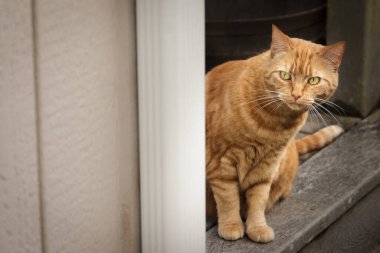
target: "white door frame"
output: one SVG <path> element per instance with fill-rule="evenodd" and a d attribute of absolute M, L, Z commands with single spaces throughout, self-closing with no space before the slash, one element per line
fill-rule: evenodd
<path fill-rule="evenodd" d="M 200 253 L 205 252 L 205 97 L 204 81 L 205 61 L 204 0 L 137 0 L 138 83 L 139 115 L 141 213 L 141 227 L 142 253 L 162 252 L 167 253 Z"/>

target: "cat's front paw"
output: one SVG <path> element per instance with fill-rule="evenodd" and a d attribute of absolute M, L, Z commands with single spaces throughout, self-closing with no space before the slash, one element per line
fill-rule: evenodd
<path fill-rule="evenodd" d="M 262 226 L 258 226 L 248 227 L 246 232 L 247 232 L 248 237 L 253 241 L 262 243 L 266 243 L 272 241 L 274 238 L 274 232 L 272 228 L 266 225 Z"/>
<path fill-rule="evenodd" d="M 226 240 L 237 240 L 243 237 L 244 235 L 244 227 L 242 223 L 234 223 L 232 224 L 219 224 L 218 227 L 218 232 L 219 236 Z"/>

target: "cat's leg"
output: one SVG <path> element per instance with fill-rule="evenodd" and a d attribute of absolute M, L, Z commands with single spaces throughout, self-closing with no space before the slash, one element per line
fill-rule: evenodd
<path fill-rule="evenodd" d="M 217 218 L 217 215 L 216 204 L 214 196 L 210 186 L 209 183 L 206 183 L 206 218 L 209 219 L 213 219 Z"/>
<path fill-rule="evenodd" d="M 248 237 L 252 240 L 256 242 L 260 242 L 264 243 L 272 241 L 274 238 L 274 233 L 272 228 L 267 225 L 265 215 L 265 210 L 269 196 L 270 189 L 271 185 L 271 181 L 267 180 L 256 184 L 246 191 L 246 199 L 248 206 L 248 213 L 246 223 L 247 227 L 246 230 Z"/>
<path fill-rule="evenodd" d="M 242 238 L 244 235 L 244 228 L 243 223 L 241 219 L 240 212 L 240 200 L 238 182 L 229 180 L 216 179 L 212 181 L 211 180 L 210 185 L 212 189 L 217 206 L 218 222 L 218 230 L 219 236 L 227 240 L 236 240 Z"/>
<path fill-rule="evenodd" d="M 272 184 L 268 201 L 266 209 L 266 212 L 268 212 L 278 200 L 288 197 L 289 194 L 290 196 L 292 184 L 296 174 L 299 165 L 298 154 L 296 147 L 293 141 L 287 148 L 286 152 L 282 160 L 278 171 L 279 175 L 278 175 L 276 180 Z"/>
<path fill-rule="evenodd" d="M 269 212 L 270 210 L 277 201 L 281 199 L 285 198 L 290 194 L 291 190 L 291 183 L 283 181 L 278 181 L 272 184 L 265 212 Z"/>

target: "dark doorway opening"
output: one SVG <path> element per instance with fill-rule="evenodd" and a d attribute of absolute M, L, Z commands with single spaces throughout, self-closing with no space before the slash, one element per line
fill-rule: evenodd
<path fill-rule="evenodd" d="M 206 70 L 208 71 L 217 65 L 230 60 L 245 59 L 257 54 L 268 49 L 271 39 L 271 25 L 274 24 L 291 37 L 296 37 L 312 41 L 321 44 L 325 44 L 326 38 L 326 0 L 284 0 L 280 1 L 274 0 L 238 0 L 234 1 L 206 0 Z"/>

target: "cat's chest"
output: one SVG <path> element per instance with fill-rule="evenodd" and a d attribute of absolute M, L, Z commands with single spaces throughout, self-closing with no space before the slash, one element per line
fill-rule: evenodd
<path fill-rule="evenodd" d="M 242 132 L 239 135 L 235 135 L 235 138 L 231 139 L 230 142 L 236 144 L 242 148 L 242 150 L 249 150 L 247 152 L 249 154 L 251 149 L 257 150 L 261 150 L 265 153 L 271 152 L 283 149 L 291 139 L 295 136 L 298 131 L 298 128 L 286 129 L 285 130 L 281 129 L 256 128 L 255 128 L 248 131 Z"/>
<path fill-rule="evenodd" d="M 280 157 L 287 145 L 287 141 L 283 140 L 278 142 L 273 141 L 269 143 L 261 142 L 257 141 L 249 145 L 241 146 L 240 147 L 231 149 L 231 153 L 233 154 L 234 164 L 236 164 L 236 168 L 239 170 L 245 170 L 255 168 L 260 166 L 263 164 L 268 164 L 273 163 Z"/>
<path fill-rule="evenodd" d="M 244 143 L 248 143 L 250 142 L 254 144 L 258 142 L 265 144 L 270 148 L 280 147 L 287 143 L 290 139 L 294 137 L 304 123 L 307 116 L 305 112 L 304 114 L 298 117 L 290 118 L 283 116 L 252 115 L 252 117 L 247 117 L 243 120 L 236 123 L 239 126 L 240 136 L 234 135 L 238 138 L 235 139 L 236 142 Z"/>
<path fill-rule="evenodd" d="M 256 143 L 255 145 L 249 145 L 231 148 L 225 155 L 222 160 L 223 163 L 229 160 L 228 163 L 233 165 L 232 167 L 222 166 L 222 175 L 236 176 L 239 180 L 242 187 L 246 184 L 247 179 L 257 178 L 268 179 L 272 177 L 280 162 L 283 153 L 287 145 L 271 143 L 271 144 Z"/>

